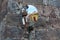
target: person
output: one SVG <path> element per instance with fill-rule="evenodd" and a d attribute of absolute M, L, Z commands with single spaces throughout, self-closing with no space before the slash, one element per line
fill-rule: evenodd
<path fill-rule="evenodd" d="M 27 29 L 28 33 L 32 33 L 30 32 L 34 30 L 34 25 L 37 21 L 39 17 L 37 8 L 35 6 L 31 5 L 26 5 L 28 6 L 26 10 L 28 15 L 26 16 L 28 24 L 26 25 L 28 25 Z"/>

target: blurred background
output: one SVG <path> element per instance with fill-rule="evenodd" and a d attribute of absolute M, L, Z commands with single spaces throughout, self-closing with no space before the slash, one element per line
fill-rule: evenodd
<path fill-rule="evenodd" d="M 60 0 L 0 0 L 0 40 L 60 40 Z M 22 1 L 23 3 L 27 3 L 26 4 L 35 6 L 38 10 L 39 17 L 38 21 L 34 24 L 34 30 L 29 34 L 31 35 L 29 39 L 27 39 L 29 38 L 25 39 L 23 33 L 24 35 L 24 30 L 19 27 L 17 29 L 17 25 L 20 25 L 18 24 L 19 22 L 19 16 L 11 11 L 12 10 L 13 10 L 14 6 L 13 8 L 11 8 L 11 10 L 10 11 L 8 7 L 10 7 L 12 6 L 10 4 L 12 3 L 15 3 L 19 1 Z M 14 12 L 16 11 L 15 9 Z M 8 3 L 9 3 L 10 3 L 9 5 Z M 15 4 L 13 4 L 13 5 L 14 5 Z"/>

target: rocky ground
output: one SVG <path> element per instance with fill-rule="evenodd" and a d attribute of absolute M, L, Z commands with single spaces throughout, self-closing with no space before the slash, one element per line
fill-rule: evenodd
<path fill-rule="evenodd" d="M 6 8 L 5 7 L 1 10 L 0 15 L 0 40 L 27 40 L 27 39 L 30 40 L 60 40 L 60 8 L 59 8 L 52 6 L 36 5 L 35 5 L 38 9 L 39 13 L 39 17 L 38 21 L 34 24 L 34 30 L 30 33 L 30 37 L 26 39 L 26 38 L 24 38 L 24 30 L 19 26 L 17 26 L 19 22 L 19 20 L 17 19 L 19 19 L 18 15 L 17 15 L 13 13 L 9 13 L 11 12 L 6 13 Z M 5 5 L 4 3 L 2 6 Z"/>

